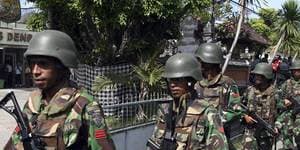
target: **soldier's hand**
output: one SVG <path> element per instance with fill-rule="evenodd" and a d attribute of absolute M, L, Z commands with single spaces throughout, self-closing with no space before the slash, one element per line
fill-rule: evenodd
<path fill-rule="evenodd" d="M 245 115 L 244 118 L 247 124 L 252 124 L 258 122 L 250 116 L 249 115 Z"/>
<path fill-rule="evenodd" d="M 284 104 L 287 108 L 288 107 L 293 104 L 292 103 L 290 100 L 286 99 L 284 99 Z"/>
<path fill-rule="evenodd" d="M 279 134 L 279 130 L 276 126 L 274 129 L 275 129 L 276 136 L 280 135 Z"/>

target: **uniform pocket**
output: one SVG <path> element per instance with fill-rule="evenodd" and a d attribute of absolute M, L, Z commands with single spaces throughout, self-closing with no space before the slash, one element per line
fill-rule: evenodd
<path fill-rule="evenodd" d="M 205 133 L 205 127 L 198 123 L 198 124 L 194 129 L 193 127 L 192 134 L 191 139 L 192 137 L 192 142 L 202 143 L 204 141 Z"/>

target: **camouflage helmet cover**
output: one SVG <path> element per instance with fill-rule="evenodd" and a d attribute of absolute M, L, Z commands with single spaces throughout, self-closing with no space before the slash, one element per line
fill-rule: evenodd
<path fill-rule="evenodd" d="M 182 53 L 177 53 L 169 58 L 166 63 L 165 68 L 165 70 L 162 76 L 165 78 L 176 78 L 191 77 L 196 80 L 200 80 L 202 79 L 202 75 L 201 71 L 200 64 L 197 60 L 192 54 Z"/>
<path fill-rule="evenodd" d="M 292 63 L 290 67 L 290 70 L 299 69 L 300 69 L 300 60 L 296 60 L 293 62 Z"/>
<path fill-rule="evenodd" d="M 272 79 L 273 77 L 273 70 L 271 65 L 267 63 L 260 63 L 256 64 L 256 65 L 253 71 L 251 71 L 251 73 L 256 74 L 262 75 L 266 78 L 268 79 Z"/>
<path fill-rule="evenodd" d="M 221 48 L 221 47 L 214 43 L 204 43 L 199 46 L 199 47 L 195 52 L 196 57 L 200 58 L 201 60 L 202 61 L 206 63 L 217 64 L 222 64 L 224 60 L 223 58 L 223 54 Z"/>
<path fill-rule="evenodd" d="M 28 56 L 48 56 L 53 57 L 57 59 L 65 66 L 71 68 L 76 68 L 78 64 L 77 54 L 77 50 L 73 41 L 70 36 L 63 32 L 54 30 L 46 30 L 36 34 L 31 40 L 29 44 L 29 46 L 27 50 L 24 54 L 25 58 L 28 59 Z"/>

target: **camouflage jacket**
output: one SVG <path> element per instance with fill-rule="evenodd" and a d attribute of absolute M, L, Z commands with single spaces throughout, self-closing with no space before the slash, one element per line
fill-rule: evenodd
<path fill-rule="evenodd" d="M 230 77 L 219 74 L 219 75 L 214 78 L 213 80 L 209 81 L 205 79 L 199 81 L 195 84 L 195 88 L 197 91 L 199 97 L 202 98 L 217 108 L 221 108 L 222 110 L 222 116 L 224 120 L 225 118 L 225 122 L 229 121 L 233 118 L 240 115 L 241 114 L 239 110 L 240 110 L 239 104 L 241 103 L 241 99 L 239 93 L 238 87 L 236 86 L 234 81 Z"/>
<path fill-rule="evenodd" d="M 277 117 L 277 111 L 279 100 L 276 98 L 278 97 L 274 85 L 270 85 L 267 89 L 261 92 L 253 86 L 248 87 L 244 94 L 244 96 L 247 101 L 247 106 L 251 112 L 252 111 L 253 111 L 259 116 L 266 121 L 272 125 L 274 125 L 275 118 Z"/>
<path fill-rule="evenodd" d="M 283 100 L 287 98 L 287 100 L 290 96 L 291 97 L 295 98 L 299 103 L 300 99 L 300 80 L 296 80 L 292 78 L 293 79 L 289 79 L 282 84 L 281 89 L 282 94 L 280 96 L 282 97 L 279 97 Z"/>
<path fill-rule="evenodd" d="M 192 150 L 196 149 L 211 150 L 227 150 L 228 146 L 220 116 L 215 108 L 205 101 L 198 99 L 190 100 L 189 98 L 186 110 L 179 110 L 176 116 L 175 130 L 174 137 L 178 146 L 177 145 L 177 150 Z M 156 126 L 154 130 L 153 136 L 150 138 L 159 145 L 161 145 L 166 133 L 166 116 L 169 110 L 170 104 L 164 104 L 159 107 L 158 113 L 158 117 Z"/>
<path fill-rule="evenodd" d="M 54 96 L 48 104 L 42 98 L 42 94 L 40 90 L 32 92 L 27 103 L 25 104 L 23 112 L 27 115 L 30 125 L 33 134 L 41 139 L 40 145 L 48 149 L 54 148 L 59 150 L 62 149 L 90 149 L 95 150 L 110 149 L 114 149 L 114 145 L 106 125 L 103 112 L 99 104 L 93 100 L 93 99 L 84 89 L 80 89 L 73 87 L 66 86 L 66 87 L 59 90 Z M 20 139 L 18 126 L 12 136 L 11 141 L 14 146 L 10 149 L 23 149 L 22 141 L 21 143 Z"/>

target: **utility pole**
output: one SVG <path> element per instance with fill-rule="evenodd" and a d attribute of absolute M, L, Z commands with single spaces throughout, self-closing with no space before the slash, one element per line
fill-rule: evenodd
<path fill-rule="evenodd" d="M 215 0 L 212 0 L 212 4 L 211 17 L 211 21 L 210 19 L 211 25 L 211 37 L 213 42 L 215 42 L 216 38 L 215 40 L 215 19 L 214 15 L 215 9 Z"/>

